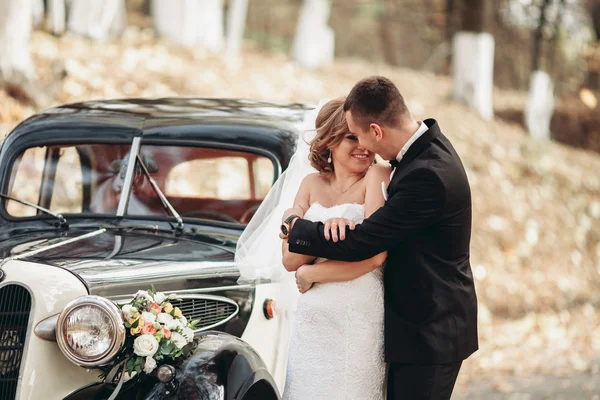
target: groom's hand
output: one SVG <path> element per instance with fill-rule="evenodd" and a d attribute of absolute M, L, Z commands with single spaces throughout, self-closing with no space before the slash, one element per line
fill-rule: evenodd
<path fill-rule="evenodd" d="M 327 240 L 333 240 L 335 243 L 339 240 L 345 240 L 346 227 L 350 227 L 350 230 L 354 230 L 355 226 L 354 221 L 341 218 L 333 218 L 326 221 L 324 225 L 324 235 Z"/>

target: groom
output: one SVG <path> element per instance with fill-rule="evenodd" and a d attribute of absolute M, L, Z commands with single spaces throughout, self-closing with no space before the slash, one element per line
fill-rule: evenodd
<path fill-rule="evenodd" d="M 297 253 L 345 261 L 364 260 L 384 251 L 389 252 L 384 271 L 385 321 L 385 360 L 389 365 L 387 399 L 450 399 L 462 362 L 478 349 L 477 324 L 477 301 L 470 264 L 471 196 L 468 180 L 459 156 L 434 119 L 418 122 L 413 119 L 397 87 L 387 78 L 376 76 L 358 82 L 347 97 L 344 107 L 350 131 L 358 138 L 361 147 L 378 154 L 392 164 L 393 170 L 385 205 L 352 230 L 346 229 L 346 221 L 339 219 L 324 224 L 296 218 L 289 219 L 289 251 Z M 337 226 L 346 233 L 344 240 L 337 240 Z"/>

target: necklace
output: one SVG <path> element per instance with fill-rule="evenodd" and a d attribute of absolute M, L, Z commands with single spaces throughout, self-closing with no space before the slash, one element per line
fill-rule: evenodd
<path fill-rule="evenodd" d="M 361 181 L 362 177 L 361 177 L 349 186 L 349 187 L 342 191 L 335 185 L 333 181 L 332 180 L 332 185 L 339 193 L 343 195 L 344 194 L 357 183 L 360 181 Z"/>

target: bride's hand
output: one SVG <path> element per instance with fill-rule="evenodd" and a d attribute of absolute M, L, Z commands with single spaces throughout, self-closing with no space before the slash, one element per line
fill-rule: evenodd
<path fill-rule="evenodd" d="M 310 289 L 314 283 L 310 279 L 307 273 L 308 272 L 306 264 L 299 267 L 296 271 L 295 276 L 298 290 L 302 293 L 304 293 Z"/>
<path fill-rule="evenodd" d="M 350 231 L 355 229 L 355 221 L 349 220 L 342 218 L 333 218 L 326 221 L 324 225 L 324 235 L 327 240 L 332 240 L 337 243 L 339 237 L 339 240 L 345 240 L 346 227 L 350 227 Z"/>

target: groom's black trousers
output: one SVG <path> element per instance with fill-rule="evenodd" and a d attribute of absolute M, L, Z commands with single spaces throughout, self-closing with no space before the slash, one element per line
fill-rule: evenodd
<path fill-rule="evenodd" d="M 457 363 L 425 365 L 390 363 L 388 373 L 387 400 L 449 400 L 451 396 L 462 362 Z"/>

